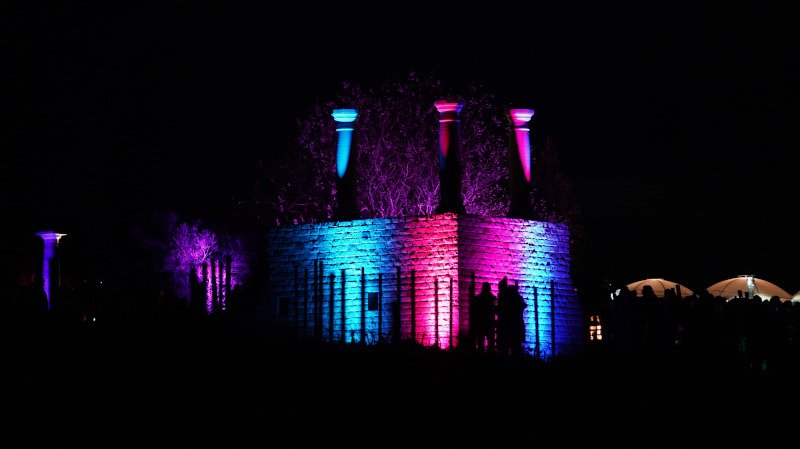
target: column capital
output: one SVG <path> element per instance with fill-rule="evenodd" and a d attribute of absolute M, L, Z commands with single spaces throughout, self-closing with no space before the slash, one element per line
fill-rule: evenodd
<path fill-rule="evenodd" d="M 520 127 L 526 124 L 530 121 L 534 114 L 534 109 L 510 109 L 509 112 L 512 122 L 515 127 Z"/>
<path fill-rule="evenodd" d="M 444 114 L 450 112 L 454 112 L 455 114 L 459 114 L 463 107 L 463 102 L 455 100 L 437 100 L 434 104 L 440 114 Z"/>
<path fill-rule="evenodd" d="M 358 114 L 356 109 L 334 109 L 331 114 L 334 120 L 339 123 L 350 123 L 356 120 Z"/>
<path fill-rule="evenodd" d="M 60 233 L 56 233 L 52 231 L 45 231 L 41 232 L 35 233 L 45 241 L 55 241 L 57 244 L 61 237 L 68 235 L 66 234 Z"/>

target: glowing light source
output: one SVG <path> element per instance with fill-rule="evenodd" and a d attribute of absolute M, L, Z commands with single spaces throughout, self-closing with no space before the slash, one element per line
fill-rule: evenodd
<path fill-rule="evenodd" d="M 749 297 L 753 297 L 755 294 L 755 289 L 754 276 L 750 275 L 746 275 L 748 276 L 745 276 L 746 280 L 746 284 L 748 291 L 748 293 Z"/>
<path fill-rule="evenodd" d="M 51 292 L 51 272 L 50 270 L 52 261 L 55 257 L 56 249 L 60 239 L 67 234 L 56 233 L 52 231 L 45 231 L 36 234 L 43 239 L 44 243 L 43 268 L 42 270 L 43 286 L 47 299 L 48 311 L 50 308 L 52 295 Z M 59 284 L 60 282 L 60 272 L 59 275 Z"/>
<path fill-rule="evenodd" d="M 590 315 L 589 336 L 589 341 L 602 341 L 602 327 L 600 317 L 600 315 Z"/>
<path fill-rule="evenodd" d="M 338 134 L 337 155 L 337 174 L 339 178 L 343 178 L 346 172 L 349 161 L 351 143 L 352 139 L 353 126 L 349 125 L 356 120 L 358 114 L 355 109 L 333 109 L 332 116 L 336 122 L 336 130 Z"/>
<path fill-rule="evenodd" d="M 534 114 L 533 109 L 511 109 L 509 112 L 515 128 L 514 130 L 520 159 L 525 177 L 527 182 L 531 182 L 531 154 L 529 128 L 526 126 L 529 122 Z"/>

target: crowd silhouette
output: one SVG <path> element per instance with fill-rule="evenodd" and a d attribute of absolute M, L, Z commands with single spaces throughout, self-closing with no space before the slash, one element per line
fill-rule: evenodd
<path fill-rule="evenodd" d="M 666 290 L 663 298 L 657 297 L 650 286 L 645 286 L 640 297 L 625 288 L 621 289 L 619 295 L 607 296 L 599 308 L 600 340 L 595 340 L 596 344 L 607 347 L 612 355 L 631 360 L 649 357 L 682 356 L 722 366 L 731 365 L 751 370 L 772 371 L 796 368 L 800 359 L 800 304 L 773 297 L 766 300 L 758 296 L 749 297 L 746 293 L 730 300 L 712 295 L 705 291 L 698 295 L 680 297 L 672 290 Z"/>

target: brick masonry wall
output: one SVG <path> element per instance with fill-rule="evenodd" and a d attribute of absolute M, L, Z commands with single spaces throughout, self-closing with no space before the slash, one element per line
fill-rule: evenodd
<path fill-rule="evenodd" d="M 493 293 L 497 294 L 497 282 L 505 275 L 511 284 L 517 283 L 528 306 L 525 312 L 526 332 L 525 347 L 532 352 L 537 342 L 534 286 L 538 295 L 539 348 L 544 356 L 552 354 L 551 280 L 555 287 L 555 347 L 558 353 L 571 353 L 584 335 L 581 314 L 569 277 L 568 229 L 562 225 L 504 218 L 487 218 L 450 214 L 432 216 L 357 220 L 282 227 L 269 230 L 267 259 L 270 275 L 268 317 L 271 328 L 281 334 L 318 337 L 325 340 L 374 343 L 379 340 L 414 339 L 423 344 L 446 348 L 466 341 L 469 322 L 467 313 L 474 271 L 476 289 L 484 281 L 492 283 Z M 370 311 L 370 295 L 377 308 Z M 398 296 L 398 267 L 400 287 Z M 364 279 L 362 295 L 362 268 Z"/>

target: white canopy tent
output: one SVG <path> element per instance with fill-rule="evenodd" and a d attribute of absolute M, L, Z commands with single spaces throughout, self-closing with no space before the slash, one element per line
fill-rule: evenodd
<path fill-rule="evenodd" d="M 676 286 L 680 285 L 680 293 L 682 297 L 689 296 L 693 294 L 691 290 L 677 283 L 660 278 L 651 278 L 634 282 L 627 285 L 628 290 L 635 292 L 637 296 L 642 296 L 642 291 L 645 286 L 649 285 L 653 290 L 656 296 L 663 299 L 666 290 L 672 290 L 677 295 L 677 290 Z"/>
<path fill-rule="evenodd" d="M 792 299 L 792 302 L 800 302 L 800 291 L 798 291 L 794 296 Z"/>
<path fill-rule="evenodd" d="M 741 275 L 733 278 L 721 281 L 710 286 L 706 289 L 709 293 L 715 296 L 719 296 L 729 300 L 737 297 L 739 292 L 745 293 L 750 297 L 757 295 L 763 300 L 769 300 L 772 296 L 777 296 L 783 301 L 791 300 L 792 296 L 784 290 L 772 283 L 755 277 L 751 275 Z"/>

